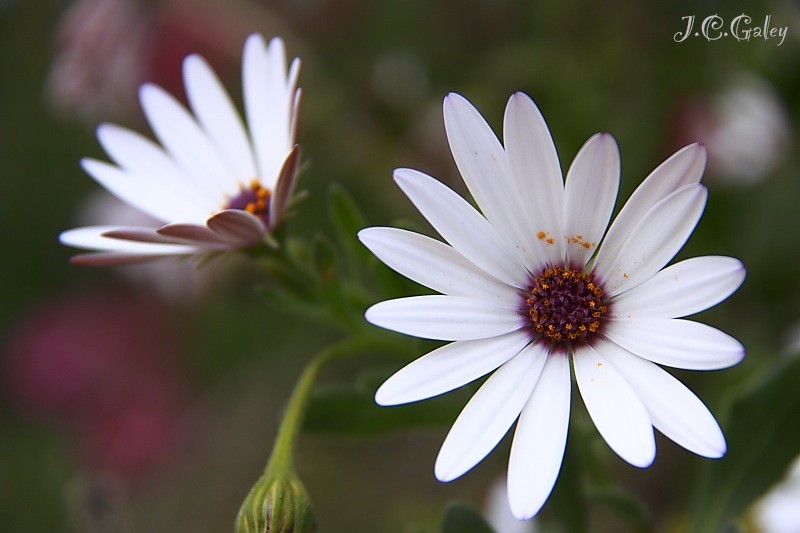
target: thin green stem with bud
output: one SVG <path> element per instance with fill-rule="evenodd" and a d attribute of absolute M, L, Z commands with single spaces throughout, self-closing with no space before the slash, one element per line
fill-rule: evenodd
<path fill-rule="evenodd" d="M 339 342 L 319 352 L 305 367 L 292 392 L 276 437 L 271 456 L 261 477 L 255 484 L 241 506 L 236 522 L 236 533 L 272 533 L 309 532 L 315 530 L 315 523 L 308 496 L 294 469 L 294 449 L 314 384 L 321 368 L 329 362 L 359 353 L 376 344 L 374 340 L 362 337 L 352 337 Z"/>

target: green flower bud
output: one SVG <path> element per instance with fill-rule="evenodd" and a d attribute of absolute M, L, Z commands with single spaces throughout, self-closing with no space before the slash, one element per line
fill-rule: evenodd
<path fill-rule="evenodd" d="M 301 482 L 295 476 L 288 474 L 274 476 L 265 475 L 256 482 L 241 507 L 236 520 L 236 533 L 313 533 L 316 529 L 316 524 L 307 493 Z"/>

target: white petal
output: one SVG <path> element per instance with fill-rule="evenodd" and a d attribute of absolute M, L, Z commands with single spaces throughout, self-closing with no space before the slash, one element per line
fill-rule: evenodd
<path fill-rule="evenodd" d="M 507 432 L 522 410 L 539 378 L 547 356 L 544 348 L 532 344 L 506 363 L 489 378 L 475 394 L 464 408 L 445 439 L 435 463 L 435 476 L 441 481 L 447 482 L 459 477 L 469 470 L 490 453 Z"/>
<path fill-rule="evenodd" d="M 136 181 L 135 186 L 148 189 L 143 199 L 148 203 L 161 202 L 168 206 L 168 218 L 158 217 L 164 220 L 173 221 L 177 220 L 197 222 L 207 217 L 209 211 L 219 208 L 221 199 L 209 197 L 161 148 L 149 139 L 134 131 L 112 124 L 102 124 L 97 129 L 98 140 L 108 154 L 128 175 L 127 179 Z"/>
<path fill-rule="evenodd" d="M 634 319 L 630 320 L 609 320 L 603 332 L 607 338 L 634 354 L 659 364 L 671 367 L 694 370 L 713 370 L 732 366 L 740 362 L 744 355 L 744 348 L 736 339 L 713 327 L 693 321 L 677 319 Z"/>
<path fill-rule="evenodd" d="M 186 220 L 176 218 L 182 215 L 192 215 L 191 211 L 183 205 L 177 202 L 173 203 L 174 195 L 165 194 L 161 195 L 158 188 L 152 186 L 152 182 L 140 175 L 132 175 L 113 165 L 101 161 L 90 159 L 82 159 L 81 165 L 85 171 L 101 185 L 124 202 L 163 222 L 173 222 L 177 220 L 188 221 L 194 221 L 193 217 Z"/>
<path fill-rule="evenodd" d="M 230 172 L 226 167 L 217 149 L 187 110 L 172 96 L 161 88 L 151 84 L 144 84 L 140 90 L 140 99 L 143 110 L 152 129 L 160 141 L 186 173 L 197 187 L 204 191 L 213 200 L 224 201 L 225 195 L 236 191 L 231 187 Z"/>
<path fill-rule="evenodd" d="M 560 238 L 563 234 L 562 213 L 564 186 L 560 165 L 554 144 L 547 126 L 539 110 L 530 98 L 522 92 L 516 92 L 509 100 L 504 117 L 504 141 L 509 166 L 515 185 L 514 193 L 518 195 L 520 203 L 523 207 L 520 216 L 528 230 L 530 244 L 526 248 L 528 266 L 545 261 L 552 265 L 561 264 L 564 256 L 564 244 Z"/>
<path fill-rule="evenodd" d="M 610 227 L 600 253 L 613 257 L 617 255 L 622 245 L 632 229 L 644 216 L 655 205 L 664 198 L 686 185 L 699 182 L 705 168 L 707 156 L 705 147 L 696 143 L 687 146 L 678 151 L 656 168 L 637 188 L 623 207 Z"/>
<path fill-rule="evenodd" d="M 627 462 L 641 468 L 651 464 L 655 456 L 655 441 L 651 421 L 647 411 L 641 401 L 625 379 L 592 347 L 586 346 L 576 351 L 573 357 L 576 380 L 582 397 L 591 418 L 600 433 L 611 449 Z"/>
<path fill-rule="evenodd" d="M 530 336 L 526 331 L 520 330 L 492 338 L 454 342 L 441 347 L 412 362 L 390 377 L 376 392 L 375 401 L 380 405 L 397 405 L 416 401 L 439 395 L 464 385 L 492 371 L 520 352 L 530 341 Z"/>
<path fill-rule="evenodd" d="M 243 55 L 243 80 L 244 102 L 260 181 L 266 188 L 273 189 L 281 165 L 294 143 L 291 135 L 293 106 L 295 95 L 294 87 L 287 84 L 287 75 L 285 49 L 282 40 L 274 37 L 267 47 L 262 36 L 255 34 L 246 39 Z"/>
<path fill-rule="evenodd" d="M 612 342 L 602 340 L 597 349 L 629 383 L 645 406 L 655 427 L 676 443 L 693 452 L 704 457 L 717 458 L 725 454 L 726 446 L 724 435 L 714 417 L 701 400 L 681 382 L 653 363 L 636 356 Z"/>
<path fill-rule="evenodd" d="M 565 186 L 564 207 L 564 235 L 567 263 L 575 268 L 583 268 L 594 253 L 606 229 L 612 213 L 618 190 L 620 173 L 620 161 L 618 148 L 612 136 L 606 133 L 598 133 L 591 137 L 578 152 L 568 172 Z"/>
<path fill-rule="evenodd" d="M 739 260 L 730 257 L 712 256 L 703 256 L 689 259 L 675 264 L 659 272 L 647 281 L 616 298 L 613 303 L 610 316 L 617 318 L 675 318 L 690 315 L 707 309 L 724 300 L 740 286 L 745 276 L 745 268 Z"/>
<path fill-rule="evenodd" d="M 241 118 L 219 79 L 205 60 L 196 54 L 185 58 L 183 65 L 184 79 L 187 96 L 192 109 L 206 133 L 218 149 L 230 172 L 231 191 L 235 191 L 238 184 L 246 184 L 257 177 L 254 159 L 248 138 Z"/>
<path fill-rule="evenodd" d="M 640 284 L 650 278 L 668 263 L 685 243 L 701 217 L 707 198 L 707 190 L 702 185 L 690 185 L 677 191 L 654 206 L 632 230 L 615 259 L 603 254 L 602 246 L 594 266 L 595 271 L 603 282 L 609 296 L 615 296 Z"/>
<path fill-rule="evenodd" d="M 518 311 L 507 307 L 502 307 L 477 299 L 455 296 L 430 295 L 401 298 L 378 303 L 369 308 L 365 314 L 366 320 L 377 326 L 418 337 L 439 340 L 464 340 L 481 339 L 501 335 L 521 328 L 524 323 Z"/>
<path fill-rule="evenodd" d="M 526 288 L 529 276 L 520 256 L 510 249 L 506 242 L 480 213 L 456 193 L 446 186 L 433 178 L 415 170 L 407 169 L 397 169 L 394 173 L 395 180 L 406 195 L 440 235 L 465 257 L 478 267 L 501 281 L 519 288 Z"/>
<path fill-rule="evenodd" d="M 510 244 L 522 258 L 527 259 L 531 254 L 530 248 L 534 241 L 524 213 L 530 206 L 525 205 L 517 189 L 517 180 L 512 179 L 504 149 L 489 126 L 480 114 L 468 101 L 458 94 L 451 93 L 444 100 L 444 119 L 449 144 L 459 170 L 469 190 L 486 218 Z M 530 269 L 541 267 L 544 261 L 537 257 L 535 262 L 527 261 L 526 266 Z"/>
<path fill-rule="evenodd" d="M 508 470 L 508 496 L 511 511 L 519 520 L 526 520 L 538 513 L 550 494 L 560 471 L 567 438 L 570 409 L 571 383 L 567 356 L 550 355 L 530 398 L 521 413 L 512 444 Z"/>
<path fill-rule="evenodd" d="M 148 255 L 182 255 L 196 253 L 199 249 L 195 246 L 147 243 L 117 239 L 103 236 L 103 233 L 127 229 L 125 227 L 113 226 L 88 226 L 64 231 L 59 236 L 59 242 L 69 246 L 92 250 Z"/>
<path fill-rule="evenodd" d="M 450 246 L 431 238 L 412 232 L 394 228 L 380 228 L 376 227 L 362 230 L 357 234 L 362 243 L 388 266 L 404 276 L 434 290 L 448 295 L 474 297 L 507 305 L 513 305 L 520 302 L 520 294 L 517 289 L 500 282 L 475 266 Z"/>

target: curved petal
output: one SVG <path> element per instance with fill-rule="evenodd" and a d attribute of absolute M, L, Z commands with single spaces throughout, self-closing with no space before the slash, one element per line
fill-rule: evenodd
<path fill-rule="evenodd" d="M 548 128 L 540 112 L 532 100 L 525 93 L 517 92 L 509 99 L 504 118 L 504 140 L 508 163 L 515 187 L 512 194 L 518 197 L 523 208 L 519 214 L 528 231 L 527 245 L 524 250 L 527 265 L 533 270 L 537 270 L 536 265 L 543 267 L 545 262 L 551 265 L 561 264 L 564 257 L 564 244 L 559 237 L 563 234 L 562 208 L 564 192 L 564 184 L 560 165 L 554 144 Z"/>
<path fill-rule="evenodd" d="M 268 220 L 270 228 L 276 228 L 282 220 L 285 215 L 286 210 L 290 204 L 297 179 L 300 164 L 301 150 L 299 145 L 295 145 L 286 157 L 281 167 L 275 183 L 275 190 L 270 200 Z"/>
<path fill-rule="evenodd" d="M 456 193 L 440 182 L 420 172 L 409 169 L 397 169 L 394 173 L 395 180 L 406 195 L 440 235 L 465 257 L 478 267 L 499 280 L 522 289 L 527 286 L 529 275 L 519 255 L 515 253 L 487 220 L 467 202 Z"/>
<path fill-rule="evenodd" d="M 245 109 L 258 171 L 258 176 L 263 186 L 272 190 L 284 159 L 294 144 L 292 137 L 292 121 L 295 87 L 287 84 L 287 71 L 285 47 L 281 39 L 273 37 L 268 47 L 261 35 L 253 34 L 246 40 L 243 55 L 243 85 Z M 298 67 L 294 66 L 295 78 Z"/>
<path fill-rule="evenodd" d="M 567 264 L 574 268 L 583 268 L 594 253 L 608 225 L 617 195 L 620 175 L 620 160 L 618 148 L 612 136 L 606 133 L 597 133 L 585 143 L 576 156 L 567 174 L 564 198 L 564 235 Z"/>
<path fill-rule="evenodd" d="M 191 179 L 193 184 L 206 192 L 212 198 L 218 198 L 221 204 L 226 195 L 235 192 L 236 188 L 231 186 L 230 171 L 226 166 L 217 149 L 187 110 L 171 95 L 158 86 L 151 84 L 144 84 L 140 90 L 140 99 L 143 111 L 152 129 L 162 144 Z"/>
<path fill-rule="evenodd" d="M 210 217 L 206 222 L 207 227 L 223 240 L 234 246 L 244 247 L 257 244 L 263 241 L 266 233 L 266 227 L 262 221 L 257 217 L 243 210 L 230 209 L 216 213 Z"/>
<path fill-rule="evenodd" d="M 462 411 L 449 432 L 441 448 L 435 463 L 435 476 L 441 481 L 446 482 L 458 478 L 477 464 L 497 445 L 517 418 L 528 399 L 539 378 L 547 357 L 546 351 L 540 346 L 531 344 L 499 369 L 481 386 Z"/>
<path fill-rule="evenodd" d="M 679 189 L 687 185 L 699 182 L 705 168 L 707 158 L 705 146 L 695 143 L 679 150 L 655 169 L 639 186 L 632 194 L 619 213 L 609 229 L 600 251 L 610 257 L 615 257 L 632 229 L 658 202 Z"/>
<path fill-rule="evenodd" d="M 128 174 L 128 179 L 136 181 L 133 186 L 149 190 L 150 203 L 160 201 L 169 206 L 169 218 L 161 218 L 167 221 L 181 220 L 186 221 L 202 221 L 209 211 L 219 207 L 220 198 L 211 198 L 195 185 L 187 174 L 158 145 L 137 132 L 112 124 L 105 123 L 97 127 L 97 138 L 110 157 Z"/>
<path fill-rule="evenodd" d="M 443 294 L 478 298 L 508 306 L 520 302 L 520 294 L 518 290 L 497 280 L 475 266 L 450 246 L 429 237 L 401 229 L 373 227 L 362 230 L 358 233 L 358 237 L 367 248 L 389 267 L 410 279 Z"/>
<path fill-rule="evenodd" d="M 712 370 L 730 367 L 741 361 L 744 356 L 744 348 L 736 339 L 713 327 L 693 321 L 677 319 L 633 319 L 629 320 L 609 320 L 604 330 L 605 337 L 638 356 L 656 363 L 672 367 L 693 370 Z"/>
<path fill-rule="evenodd" d="M 205 60 L 198 55 L 190 55 L 184 60 L 183 67 L 184 82 L 188 100 L 199 122 L 208 136 L 218 149 L 230 172 L 229 176 L 230 182 L 229 190 L 234 192 L 240 184 L 246 184 L 257 176 L 253 155 L 243 122 L 230 97 L 214 72 Z"/>
<path fill-rule="evenodd" d="M 198 247 L 189 245 L 163 244 L 125 240 L 104 236 L 104 234 L 130 229 L 125 227 L 113 226 L 88 226 L 64 231 L 59 236 L 59 241 L 63 244 L 77 248 L 137 255 L 183 255 L 192 254 L 198 252 Z"/>
<path fill-rule="evenodd" d="M 554 355 L 547 358 L 544 368 L 528 401 L 520 415 L 511 448 L 508 471 L 508 495 L 510 508 L 515 517 L 521 520 L 529 519 L 538 513 L 550 494 L 558 476 L 562 462 L 567 438 L 570 411 L 571 385 L 568 357 Z"/>
<path fill-rule="evenodd" d="M 612 342 L 603 340 L 596 348 L 628 382 L 646 408 L 655 427 L 674 442 L 703 457 L 716 458 L 723 456 L 727 450 L 724 436 L 714 417 L 701 400 L 690 390 L 678 380 L 652 362 L 636 356 Z"/>
<path fill-rule="evenodd" d="M 530 336 L 526 331 L 519 330 L 496 337 L 450 343 L 428 353 L 399 370 L 380 386 L 375 395 L 375 400 L 380 406 L 396 405 L 413 402 L 442 394 L 462 386 L 492 371 L 519 353 L 530 341 Z"/>
<path fill-rule="evenodd" d="M 501 335 L 521 328 L 524 323 L 517 310 L 499 306 L 477 299 L 455 296 L 430 295 L 402 298 L 380 302 L 369 308 L 365 314 L 366 320 L 375 325 L 409 335 L 424 338 L 449 341 L 481 339 Z"/>
<path fill-rule="evenodd" d="M 643 404 L 626 380 L 591 346 L 586 346 L 576 351 L 573 357 L 576 379 L 580 392 L 590 416 L 601 435 L 613 451 L 630 464 L 642 468 L 650 465 L 656 456 L 655 440 L 649 415 Z"/>
<path fill-rule="evenodd" d="M 182 239 L 178 239 L 160 234 L 155 229 L 148 227 L 134 226 L 116 229 L 102 233 L 101 236 L 119 240 L 160 244 L 197 244 L 195 243 L 188 243 Z"/>
<path fill-rule="evenodd" d="M 610 317 L 619 318 L 675 318 L 690 315 L 707 309 L 724 300 L 739 288 L 745 277 L 745 269 L 741 261 L 730 257 L 712 256 L 703 256 L 689 259 L 675 264 L 664 269 L 640 285 L 622 294 L 612 302 Z"/>
<path fill-rule="evenodd" d="M 215 233 L 205 225 L 202 226 L 193 224 L 175 223 L 169 224 L 156 229 L 156 232 L 160 235 L 184 241 L 191 241 L 212 246 L 217 245 L 223 245 L 227 244 L 225 240 Z"/>
<path fill-rule="evenodd" d="M 85 267 L 106 267 L 125 266 L 150 262 L 167 258 L 171 254 L 148 254 L 124 252 L 94 252 L 74 255 L 69 260 L 70 264 Z"/>
<path fill-rule="evenodd" d="M 707 190 L 702 185 L 690 185 L 677 191 L 660 202 L 648 212 L 638 225 L 634 227 L 615 258 L 603 254 L 602 246 L 594 266 L 609 295 L 613 297 L 642 283 L 651 277 L 667 264 L 682 247 L 694 229 L 700 218 L 704 209 L 707 197 Z"/>
<path fill-rule="evenodd" d="M 455 93 L 450 93 L 444 100 L 444 119 L 447 136 L 457 166 L 470 192 L 486 218 L 510 244 L 514 246 L 521 257 L 527 259 L 530 254 L 529 248 L 533 243 L 531 229 L 523 215 L 530 207 L 525 204 L 517 189 L 517 181 L 512 178 L 504 149 L 491 129 L 479 112 L 463 97 Z M 543 266 L 543 261 L 537 257 L 535 261 L 527 261 L 526 265 L 530 270 Z"/>

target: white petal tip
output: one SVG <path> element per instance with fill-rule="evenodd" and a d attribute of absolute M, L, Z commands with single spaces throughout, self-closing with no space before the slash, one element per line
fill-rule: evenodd
<path fill-rule="evenodd" d="M 375 304 L 366 310 L 364 316 L 365 320 L 370 323 L 376 325 L 375 321 L 377 318 L 375 308 L 380 304 Z"/>
<path fill-rule="evenodd" d="M 279 36 L 275 36 L 270 39 L 269 44 L 270 48 L 274 46 L 283 47 L 284 43 L 283 39 Z M 263 41 L 263 36 L 262 39 Z"/>
<path fill-rule="evenodd" d="M 106 122 L 103 122 L 98 125 L 96 129 L 96 134 L 98 138 L 100 138 L 105 135 L 109 132 L 118 127 L 114 124 Z"/>
<path fill-rule="evenodd" d="M 642 469 L 650 467 L 654 461 L 655 457 L 655 453 L 654 451 L 652 455 L 637 457 L 632 457 L 626 458 L 626 461 L 633 466 L 637 467 Z"/>
<path fill-rule="evenodd" d="M 366 244 L 365 240 L 370 240 L 370 235 L 375 231 L 372 231 L 376 228 L 368 227 L 370 228 L 364 228 L 358 231 L 356 235 L 362 244 Z"/>
<path fill-rule="evenodd" d="M 388 406 L 399 405 L 405 402 L 401 402 L 393 401 L 392 395 L 392 391 L 386 388 L 385 384 L 380 386 L 375 394 L 374 399 L 375 403 L 381 406 Z"/>
<path fill-rule="evenodd" d="M 402 181 L 406 181 L 410 179 L 414 175 L 414 171 L 412 169 L 404 168 L 398 168 L 393 171 L 393 178 L 398 184 Z"/>
<path fill-rule="evenodd" d="M 719 459 L 723 457 L 727 452 L 727 451 L 726 447 L 721 450 L 717 450 L 709 451 L 700 455 L 709 459 Z"/>
<path fill-rule="evenodd" d="M 248 36 L 245 42 L 245 47 L 249 47 L 256 46 L 260 44 L 265 47 L 266 45 L 264 38 L 260 33 L 253 33 Z"/>
<path fill-rule="evenodd" d="M 434 474 L 437 480 L 443 483 L 448 483 L 460 477 L 460 475 L 453 475 L 453 473 L 448 471 L 442 467 L 440 467 L 438 461 L 434 469 Z"/>
<path fill-rule="evenodd" d="M 144 100 L 152 97 L 152 96 L 161 89 L 156 85 L 152 83 L 148 82 L 141 85 L 139 89 L 139 94 L 140 100 Z"/>
<path fill-rule="evenodd" d="M 541 508 L 541 506 L 534 509 L 533 510 L 530 506 L 526 507 L 521 507 L 510 505 L 510 509 L 512 514 L 517 520 L 524 521 L 530 520 L 537 515 Z"/>

